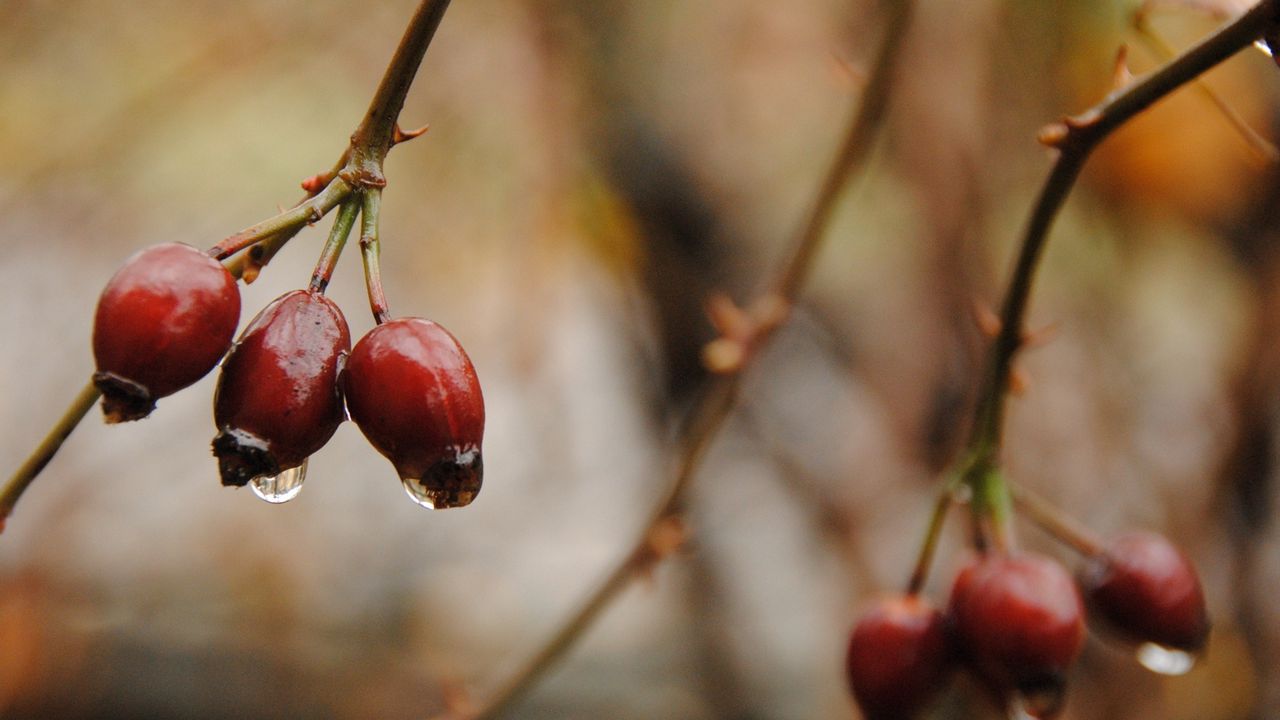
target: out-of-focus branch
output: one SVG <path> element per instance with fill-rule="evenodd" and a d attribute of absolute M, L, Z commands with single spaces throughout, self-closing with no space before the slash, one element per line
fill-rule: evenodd
<path fill-rule="evenodd" d="M 974 425 L 961 468 L 943 484 L 912 579 L 912 588 L 920 583 L 932 557 L 936 534 L 958 481 L 970 485 L 977 543 L 982 547 L 993 532 L 996 544 L 1004 544 L 1011 498 L 998 469 L 1005 409 L 1014 357 L 1025 342 L 1024 319 L 1036 270 L 1053 223 L 1091 152 L 1118 127 L 1166 96 L 1275 29 L 1280 22 L 1280 0 L 1263 0 L 1159 69 L 1118 90 L 1092 108 L 1042 129 L 1039 140 L 1059 153 L 1032 209 L 1001 310 L 999 330 L 991 345 L 987 370 L 976 407 Z"/>
<path fill-rule="evenodd" d="M 597 587 L 520 669 L 478 706 L 451 708 L 446 717 L 469 720 L 497 718 L 550 670 L 630 582 L 676 550 L 684 536 L 683 519 L 687 493 L 705 453 L 735 406 L 742 375 L 787 317 L 809 273 L 837 202 L 871 147 L 886 110 L 893 72 L 911 15 L 912 0 L 893 0 L 883 41 L 858 108 L 813 203 L 779 271 L 767 283 L 755 301 L 741 309 L 724 299 L 713 302 L 709 310 L 721 337 L 710 344 L 703 358 L 715 373 L 701 390 L 680 432 L 679 451 L 668 490 L 630 550 Z"/>

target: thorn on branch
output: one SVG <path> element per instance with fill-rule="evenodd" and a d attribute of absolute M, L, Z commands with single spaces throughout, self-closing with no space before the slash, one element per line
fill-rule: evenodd
<path fill-rule="evenodd" d="M 393 146 L 413 139 L 426 133 L 429 129 L 430 125 L 424 125 L 416 129 L 408 131 L 403 131 L 397 123 L 393 129 L 392 144 Z"/>
<path fill-rule="evenodd" d="M 686 522 L 678 515 L 668 515 L 654 524 L 648 531 L 645 544 L 636 557 L 637 571 L 651 578 L 654 567 L 664 559 L 673 554 L 686 544 L 689 538 L 689 533 Z"/>
<path fill-rule="evenodd" d="M 1113 90 L 1120 90 L 1128 86 L 1133 81 L 1133 75 L 1128 65 L 1128 58 L 1129 48 L 1127 44 L 1122 44 L 1119 48 L 1116 56 L 1113 70 L 1112 83 Z"/>
<path fill-rule="evenodd" d="M 774 292 L 760 297 L 747 311 L 740 308 L 725 294 L 715 294 L 708 300 L 706 310 L 709 320 L 720 336 L 705 345 L 702 352 L 702 362 L 711 373 L 728 374 L 739 371 L 761 339 L 769 334 L 786 320 L 790 309 L 790 302 Z"/>
<path fill-rule="evenodd" d="M 328 173 L 318 173 L 303 180 L 300 184 L 302 189 L 311 195 L 317 194 L 327 186 L 332 179 L 332 174 Z"/>
<path fill-rule="evenodd" d="M 979 299 L 975 299 L 972 304 L 972 319 L 981 334 L 989 339 L 993 339 L 999 334 L 1002 324 L 1001 320 L 988 303 Z"/>

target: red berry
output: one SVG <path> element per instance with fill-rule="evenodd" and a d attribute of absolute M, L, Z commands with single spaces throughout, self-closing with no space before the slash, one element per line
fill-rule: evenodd
<path fill-rule="evenodd" d="M 274 300 L 250 322 L 223 364 L 214 403 L 215 421 L 219 431 L 213 442 L 224 485 L 242 486 L 256 477 L 273 476 L 300 464 L 328 441 L 344 418 L 342 399 L 337 381 L 341 355 L 351 347 L 347 324 L 339 308 L 325 296 L 308 290 L 294 290 Z"/>
<path fill-rule="evenodd" d="M 881 599 L 859 619 L 850 637 L 846 667 L 849 684 L 866 720 L 895 720 L 913 717 L 928 705 L 940 689 L 953 667 L 954 660 L 942 613 L 915 594 Z"/>
<path fill-rule="evenodd" d="M 482 477 L 481 445 L 485 419 L 482 392 L 473 365 L 455 338 L 439 324 L 420 318 L 401 318 L 379 325 L 362 338 L 353 349 L 342 377 L 350 415 L 373 446 L 392 462 L 414 500 L 434 509 L 468 505 L 481 488 Z"/>
<path fill-rule="evenodd" d="M 1209 624 L 1203 593 L 1197 574 L 1188 559 L 1164 537 L 1152 533 L 1136 532 L 1122 535 L 1112 540 L 1103 553 L 1090 559 L 1082 573 L 1081 580 L 1091 610 L 1117 632 L 1136 642 L 1150 642 L 1169 648 L 1193 653 L 1202 649 L 1207 639 Z"/>
<path fill-rule="evenodd" d="M 229 347 L 239 319 L 240 297 L 236 282 L 222 264 L 193 247 L 178 243 L 166 243 L 147 248 L 131 256 L 105 286 L 97 305 L 92 343 L 97 367 L 92 380 L 103 394 L 102 407 L 108 423 L 144 418 L 154 409 L 156 400 L 191 385 L 211 370 Z"/>
<path fill-rule="evenodd" d="M 984 555 L 965 567 L 956 578 L 948 607 L 960 648 L 981 678 L 999 693 L 1017 692 L 1026 698 L 1029 712 L 1039 717 L 1048 717 L 1060 710 L 1066 671 L 1082 649 L 1084 634 L 1082 601 L 1070 574 L 1057 561 L 1034 554 Z"/>

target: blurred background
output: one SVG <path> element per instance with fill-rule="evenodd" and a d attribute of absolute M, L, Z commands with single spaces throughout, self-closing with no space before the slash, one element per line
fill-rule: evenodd
<path fill-rule="evenodd" d="M 150 420 L 107 428 L 91 414 L 24 499 L 0 540 L 0 716 L 8 718 L 428 718 L 462 691 L 480 698 L 518 667 L 625 552 L 667 486 L 678 422 L 703 378 L 697 351 L 712 336 L 702 306 L 718 290 L 745 302 L 775 268 L 839 141 L 885 22 L 874 1 L 469 0 L 449 9 L 401 116 L 405 128 L 431 123 L 429 134 L 391 153 L 382 222 L 384 275 L 393 313 L 435 318 L 461 339 L 479 370 L 488 406 L 485 490 L 467 510 L 427 512 L 406 499 L 391 468 L 348 422 L 313 460 L 302 495 L 280 507 L 220 486 L 210 450 L 213 377 L 161 402 Z M 863 602 L 906 581 L 941 474 L 963 438 L 984 347 L 971 308 L 997 305 L 1016 240 L 1051 159 L 1034 140 L 1041 125 L 1094 104 L 1112 89 L 1118 47 L 1136 74 L 1157 62 L 1132 25 L 1135 1 L 919 2 L 883 131 L 864 178 L 844 200 L 799 310 L 748 376 L 741 407 L 713 447 L 690 500 L 691 544 L 620 598 L 558 668 L 509 714 L 521 718 L 856 718 L 841 672 L 848 629 Z M 1141 527 L 1172 535 L 1201 568 L 1216 627 L 1208 654 L 1189 675 L 1164 679 L 1138 667 L 1129 651 L 1093 634 L 1072 676 L 1066 718 L 1280 718 L 1280 532 L 1275 523 L 1275 443 L 1280 415 L 1280 172 L 1194 87 L 1155 107 L 1100 147 L 1055 228 L 1030 311 L 1031 327 L 1055 326 L 1054 340 L 1020 359 L 1030 386 L 1010 407 L 1008 474 L 1104 535 Z M 359 120 L 415 3 L 3 0 L 0 33 L 0 470 L 15 469 L 90 375 L 91 314 L 100 288 L 130 252 L 166 240 L 204 247 L 298 199 L 298 181 L 331 165 Z M 1280 73 L 1262 52 L 1247 51 L 1203 78 L 1263 138 L 1279 136 Z M 299 235 L 244 293 L 243 323 L 271 299 L 306 282 L 325 233 L 319 227 Z M 371 328 L 357 252 L 347 253 L 330 287 L 357 337 Z M 1151 26 L 1181 49 L 1218 25 L 1198 3 L 1153 12 Z M 940 603 L 965 546 L 956 512 L 928 589 Z M 937 718 L 990 717 L 994 711 L 962 680 L 946 696 Z M 1019 525 L 1021 544 L 1079 563 L 1030 524 Z"/>

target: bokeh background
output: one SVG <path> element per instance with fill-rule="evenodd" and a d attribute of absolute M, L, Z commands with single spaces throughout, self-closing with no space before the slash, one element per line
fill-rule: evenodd
<path fill-rule="evenodd" d="M 163 402 L 148 421 L 108 428 L 91 415 L 24 499 L 0 540 L 0 715 L 6 718 L 428 718 L 463 691 L 480 698 L 520 664 L 619 559 L 666 488 L 678 423 L 702 379 L 697 350 L 712 336 L 701 308 L 713 291 L 747 300 L 776 266 L 835 149 L 884 25 L 871 1 L 468 0 L 449 9 L 401 117 L 406 127 L 430 122 L 431 132 L 390 155 L 383 214 L 385 281 L 394 313 L 430 317 L 453 329 L 477 364 L 489 409 L 485 490 L 470 509 L 431 513 L 406 500 L 390 467 L 348 423 L 312 461 L 303 494 L 283 507 L 219 486 L 210 452 L 212 377 Z M 1131 25 L 1134 1 L 919 2 L 883 131 L 864 177 L 843 202 L 800 309 L 748 377 L 741 407 L 713 448 L 690 501 L 691 544 L 617 601 L 564 662 L 510 714 L 522 718 L 856 718 L 840 673 L 847 631 L 862 602 L 905 583 L 940 476 L 962 438 L 984 347 L 971 308 L 997 304 L 1015 242 L 1051 158 L 1034 140 L 1042 124 L 1090 106 L 1112 89 L 1118 47 L 1135 73 L 1156 62 Z M 1280 414 L 1280 175 L 1197 89 L 1162 103 L 1100 147 L 1053 232 L 1029 322 L 1057 327 L 1053 340 L 1021 358 L 1031 384 L 1010 409 L 1008 474 L 1104 535 L 1140 526 L 1170 533 L 1201 567 L 1216 625 L 1209 653 L 1189 675 L 1164 679 L 1139 668 L 1128 651 L 1093 635 L 1073 675 L 1066 718 L 1280 718 L 1280 556 L 1274 447 Z M 204 247 L 297 199 L 299 180 L 332 164 L 361 115 L 414 4 L 292 0 L 157 2 L 3 0 L 0 24 L 0 470 L 15 468 L 89 376 L 91 313 L 101 286 L 130 252 L 173 239 Z M 1204 79 L 1262 137 L 1277 138 L 1280 73 L 1263 53 L 1247 51 Z M 276 295 L 305 284 L 324 235 L 318 228 L 299 235 L 244 294 L 244 322 Z M 1151 24 L 1174 47 L 1185 47 L 1238 7 L 1200 2 L 1159 8 Z M 371 327 L 356 252 L 348 253 L 330 286 L 357 337 Z M 966 540 L 953 517 L 928 591 L 941 602 Z M 940 718 L 990 717 L 994 711 L 962 680 L 937 710 Z M 1020 543 L 1078 562 L 1031 525 L 1019 525 Z"/>

